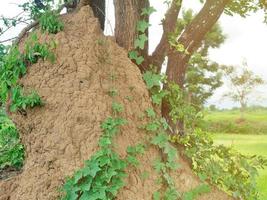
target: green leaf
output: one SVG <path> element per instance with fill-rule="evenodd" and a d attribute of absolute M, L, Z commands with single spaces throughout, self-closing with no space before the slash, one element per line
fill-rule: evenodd
<path fill-rule="evenodd" d="M 143 34 L 139 35 L 137 39 L 136 38 L 134 44 L 135 48 L 139 48 L 143 50 L 145 46 L 145 44 L 148 40 L 148 36 L 147 38 L 146 34 Z"/>
<path fill-rule="evenodd" d="M 160 74 L 156 74 L 151 71 L 146 71 L 143 75 L 143 79 L 144 79 L 148 88 L 149 89 L 153 88 L 155 86 L 160 86 L 161 84 L 161 80 L 162 78 Z"/>
<path fill-rule="evenodd" d="M 153 200 L 160 200 L 161 196 L 160 192 L 158 191 L 157 191 L 153 193 Z"/>
<path fill-rule="evenodd" d="M 129 53 L 129 57 L 130 59 L 135 60 L 136 64 L 138 65 L 143 64 L 141 63 L 145 60 L 144 59 L 143 57 L 138 55 L 138 52 L 134 50 L 135 51 L 130 51 Z"/>
<path fill-rule="evenodd" d="M 138 20 L 137 27 L 137 31 L 139 31 L 143 33 L 145 33 L 145 32 L 148 28 L 150 26 L 148 22 L 144 20 L 140 20 L 139 22 Z"/>
<path fill-rule="evenodd" d="M 151 143 L 160 147 L 161 148 L 163 148 L 168 142 L 168 136 L 164 133 L 159 133 L 157 136 L 153 137 Z"/>
<path fill-rule="evenodd" d="M 146 108 L 147 116 L 151 118 L 155 118 L 156 117 L 156 113 L 155 113 L 153 108 L 148 108 L 147 110 Z"/>
<path fill-rule="evenodd" d="M 86 191 L 87 192 L 82 192 L 84 193 L 80 196 L 79 200 L 86 200 L 90 199 L 90 192 Z"/>
<path fill-rule="evenodd" d="M 141 15 L 143 16 L 144 15 L 150 16 L 153 12 L 156 12 L 156 9 L 153 7 L 146 7 L 148 8 L 143 8 L 142 11 Z"/>

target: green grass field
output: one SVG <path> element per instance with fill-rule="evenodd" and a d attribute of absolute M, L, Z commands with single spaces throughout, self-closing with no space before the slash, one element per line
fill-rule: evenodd
<path fill-rule="evenodd" d="M 266 157 L 267 159 L 267 135 L 246 135 L 226 134 L 216 134 L 214 135 L 215 143 L 219 144 L 223 144 L 227 146 L 228 146 L 232 145 L 235 149 L 244 154 L 249 155 L 261 155 Z M 259 175 L 258 184 L 259 190 L 261 193 L 261 200 L 267 200 L 267 168 L 259 171 Z"/>
<path fill-rule="evenodd" d="M 208 113 L 208 114 L 205 118 L 205 129 L 210 132 L 214 134 L 214 139 L 215 143 L 219 144 L 223 144 L 227 146 L 231 146 L 240 152 L 247 155 L 261 155 L 267 157 L 267 110 L 262 110 L 260 111 L 256 111 L 246 112 L 244 115 L 244 120 L 240 120 L 240 116 L 241 116 L 239 111 L 226 111 L 220 112 L 220 111 Z M 267 168 L 259 171 L 258 186 L 259 190 L 261 194 L 261 200 L 267 200 Z"/>
<path fill-rule="evenodd" d="M 208 112 L 205 117 L 205 122 L 203 126 L 203 129 L 209 132 L 215 133 L 246 134 L 267 134 L 267 110 L 248 111 L 243 114 L 242 119 L 240 112 L 237 110 L 231 110 L 229 111 L 222 111 Z"/>

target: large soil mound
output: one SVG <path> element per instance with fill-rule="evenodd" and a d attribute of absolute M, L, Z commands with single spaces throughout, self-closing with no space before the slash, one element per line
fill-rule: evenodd
<path fill-rule="evenodd" d="M 25 88 L 33 88 L 40 94 L 45 103 L 44 107 L 36 108 L 27 111 L 26 117 L 19 114 L 12 116 L 20 131 L 23 142 L 26 148 L 26 159 L 22 174 L 4 181 L 0 182 L 0 200 L 56 200 L 59 196 L 58 189 L 64 182 L 66 176 L 70 176 L 79 168 L 83 166 L 83 162 L 91 156 L 98 148 L 98 140 L 101 134 L 100 123 L 110 115 L 112 99 L 108 94 L 111 88 L 116 87 L 118 94 L 116 101 L 121 102 L 125 108 L 124 116 L 128 121 L 128 125 L 123 127 L 121 132 L 114 141 L 116 145 L 116 150 L 123 158 L 127 146 L 139 143 L 146 134 L 139 127 L 140 123 L 140 116 L 151 104 L 149 96 L 138 69 L 127 57 L 127 53 L 116 45 L 111 38 L 106 38 L 101 32 L 100 28 L 89 7 L 83 7 L 79 12 L 62 17 L 65 24 L 65 30 L 55 35 L 43 35 L 37 31 L 41 41 L 49 41 L 54 40 L 58 43 L 55 52 L 57 60 L 53 65 L 48 61 L 41 61 L 30 67 L 27 74 L 21 81 Z M 152 195 L 160 186 L 154 183 L 158 177 L 151 164 L 160 154 L 157 150 L 152 148 L 141 158 L 141 166 L 137 169 L 129 169 L 125 187 L 120 190 L 117 200 L 152 200 Z M 187 191 L 197 186 L 200 182 L 191 171 L 186 162 L 180 159 L 181 168 L 173 174 L 179 191 Z M 225 194 L 215 189 L 211 193 L 203 195 L 198 199 L 221 200 L 231 199 Z M 145 170 L 150 174 L 148 179 L 142 180 L 141 175 Z"/>

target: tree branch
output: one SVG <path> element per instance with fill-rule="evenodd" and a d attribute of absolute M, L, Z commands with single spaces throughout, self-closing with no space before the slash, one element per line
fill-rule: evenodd
<path fill-rule="evenodd" d="M 0 44 L 11 41 L 17 38 L 18 37 L 14 37 L 0 41 Z"/>
<path fill-rule="evenodd" d="M 157 67 L 157 71 L 160 72 L 167 52 L 169 48 L 168 38 L 168 34 L 174 32 L 175 30 L 178 17 L 179 14 L 181 9 L 182 4 L 182 0 L 179 1 L 179 3 L 175 0 L 173 0 L 171 6 L 167 12 L 165 16 L 165 20 L 163 22 L 163 33 L 160 42 L 157 46 L 155 50 L 152 54 L 152 55 L 148 57 L 148 62 L 147 60 L 146 66 L 147 68 L 151 64 Z"/>
<path fill-rule="evenodd" d="M 185 73 L 188 62 L 193 52 L 198 48 L 205 36 L 212 27 L 217 21 L 223 12 L 225 7 L 231 0 L 206 0 L 205 4 L 201 10 L 192 21 L 185 29 L 181 35 L 178 40 L 178 44 L 182 44 L 186 50 L 186 52 L 180 52 L 174 49 L 169 48 L 168 55 L 169 60 L 167 68 L 167 75 L 169 80 L 173 81 L 178 84 L 182 87 L 184 80 Z"/>
<path fill-rule="evenodd" d="M 30 30 L 38 25 L 39 25 L 39 21 L 37 21 L 39 20 L 35 21 L 30 24 L 23 29 L 20 33 L 17 38 L 14 42 L 13 45 L 18 45 L 21 41 L 22 39 Z M 66 7 L 70 5 L 68 4 L 63 4 L 61 5 L 60 5 L 58 9 L 54 12 L 59 13 Z"/>

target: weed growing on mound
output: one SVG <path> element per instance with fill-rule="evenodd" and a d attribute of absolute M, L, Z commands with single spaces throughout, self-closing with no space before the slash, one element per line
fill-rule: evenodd
<path fill-rule="evenodd" d="M 192 163 L 192 167 L 195 172 L 202 178 L 219 187 L 225 191 L 231 194 L 233 197 L 246 200 L 255 200 L 259 199 L 259 195 L 257 190 L 256 179 L 258 175 L 258 171 L 257 170 L 267 166 L 267 160 L 260 156 L 245 156 L 236 152 L 232 148 L 226 147 L 222 145 L 218 146 L 215 146 L 211 138 L 208 134 L 200 130 L 195 130 L 195 132 L 191 134 L 184 137 L 176 138 L 178 137 L 173 137 L 172 141 L 179 143 L 185 147 L 185 153 Z"/>
<path fill-rule="evenodd" d="M 17 168 L 17 169 L 21 167 L 23 163 L 24 157 L 24 149 L 22 144 L 20 144 L 18 131 L 17 130 L 14 124 L 11 120 L 10 121 L 1 109 L 0 114 L 0 171 L 5 168 L 11 166 Z"/>
<path fill-rule="evenodd" d="M 58 16 L 59 15 L 54 12 L 50 10 L 48 10 L 44 12 L 39 19 L 40 26 L 42 31 L 47 31 L 48 33 L 55 34 L 63 30 L 64 26 L 64 24 L 59 20 Z"/>
<path fill-rule="evenodd" d="M 46 43 L 42 44 L 39 41 L 38 43 L 38 38 L 36 34 L 34 33 L 33 33 L 26 42 L 25 47 L 24 60 L 29 63 L 32 64 L 37 63 L 38 59 L 40 58 L 44 60 L 48 60 L 53 63 L 55 60 L 55 54 L 50 51 L 56 47 L 55 41 L 54 43 L 53 41 L 49 44 Z"/>
<path fill-rule="evenodd" d="M 9 49 L 1 44 L 0 49 L 0 103 L 2 106 L 6 106 L 8 111 L 14 112 L 18 110 L 24 110 L 29 107 L 31 108 L 35 106 L 41 106 L 42 102 L 40 96 L 34 91 L 28 93 L 24 91 L 21 85 L 19 85 L 19 79 L 26 74 L 27 69 L 27 65 L 37 63 L 38 59 L 49 60 L 54 63 L 55 57 L 51 50 L 56 46 L 54 42 L 48 43 L 40 43 L 36 34 L 31 34 L 29 38 L 25 43 L 24 54 L 19 51 L 17 46 L 11 46 Z M 19 135 L 15 126 L 6 114 L 0 113 L 0 169 L 11 167 L 19 168 L 22 166 L 24 158 L 24 149 L 22 144 L 20 144 Z M 53 12 L 48 10 L 43 14 L 38 12 L 30 3 L 21 5 L 25 11 L 30 11 L 33 18 L 40 14 L 40 21 L 41 29 L 49 32 L 50 33 L 55 33 L 63 29 L 63 24 L 58 20 L 57 15 L 53 14 Z"/>
<path fill-rule="evenodd" d="M 36 106 L 39 106 L 43 105 L 43 104 L 39 95 L 34 91 L 33 91 L 28 95 L 24 95 L 24 93 L 21 87 L 22 86 L 17 86 L 13 88 L 12 87 L 11 94 L 12 94 L 11 99 L 12 103 L 10 107 L 10 111 L 13 112 L 17 111 L 18 110 L 24 110 L 29 107 L 32 108 Z"/>

